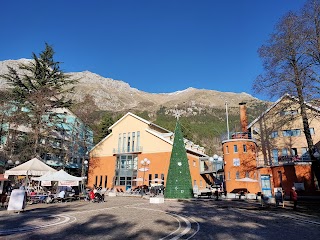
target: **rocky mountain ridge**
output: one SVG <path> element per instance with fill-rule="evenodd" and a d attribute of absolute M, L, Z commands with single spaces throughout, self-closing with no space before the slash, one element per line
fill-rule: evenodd
<path fill-rule="evenodd" d="M 201 114 L 202 111 L 208 108 L 225 108 L 225 103 L 228 102 L 228 106 L 233 107 L 238 107 L 239 102 L 260 102 L 260 100 L 246 93 L 219 92 L 214 90 L 196 89 L 191 87 L 184 90 L 171 93 L 149 93 L 133 88 L 127 83 L 122 81 L 104 77 L 89 71 L 73 72 L 67 73 L 73 78 L 80 79 L 73 93 L 67 96 L 78 103 L 83 101 L 86 95 L 92 96 L 96 104 L 100 110 L 116 112 L 133 111 L 137 110 L 142 111 L 147 111 L 151 113 L 157 111 L 161 106 L 165 106 L 167 109 L 182 108 L 184 114 L 189 115 Z M 14 68 L 18 68 L 18 65 L 22 63 L 25 64 L 31 61 L 27 59 L 20 59 L 18 60 L 12 60 L 0 61 L 0 74 L 6 73 L 8 65 Z M 0 88 L 6 88 L 9 86 L 0 78 Z"/>

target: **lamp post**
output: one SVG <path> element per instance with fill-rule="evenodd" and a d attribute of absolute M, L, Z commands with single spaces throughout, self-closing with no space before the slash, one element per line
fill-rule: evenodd
<path fill-rule="evenodd" d="M 82 183 L 83 187 L 82 192 L 86 191 L 85 190 L 86 182 L 85 176 L 86 170 L 88 164 L 88 160 L 84 160 L 82 164 L 82 172 L 81 177 L 82 175 Z"/>
<path fill-rule="evenodd" d="M 16 166 L 20 164 L 20 161 L 18 160 L 13 163 L 14 162 L 12 160 L 8 160 L 7 162 L 9 165 L 13 165 L 14 163 L 14 166 Z"/>
<path fill-rule="evenodd" d="M 141 192 L 141 196 L 145 195 L 144 194 L 144 191 L 143 186 L 144 188 L 145 173 L 148 169 L 145 168 L 150 165 L 151 161 L 148 159 L 146 158 L 140 161 L 141 165 L 143 168 L 141 168 L 141 171 L 143 171 L 143 182 Z"/>
<path fill-rule="evenodd" d="M 20 164 L 20 161 L 18 160 L 17 159 L 14 163 L 10 158 L 7 162 L 9 168 L 12 168 L 12 165 L 14 165 L 14 167 Z M 18 181 L 17 176 L 14 176 L 14 182 L 16 183 Z M 27 176 L 26 177 L 27 179 Z"/>

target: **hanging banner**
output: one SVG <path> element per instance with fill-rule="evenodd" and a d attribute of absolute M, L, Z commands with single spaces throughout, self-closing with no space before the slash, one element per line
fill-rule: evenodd
<path fill-rule="evenodd" d="M 41 186 L 51 186 L 51 181 L 41 181 Z"/>
<path fill-rule="evenodd" d="M 79 184 L 79 182 L 77 181 L 59 181 L 58 184 L 58 186 L 78 186 Z"/>

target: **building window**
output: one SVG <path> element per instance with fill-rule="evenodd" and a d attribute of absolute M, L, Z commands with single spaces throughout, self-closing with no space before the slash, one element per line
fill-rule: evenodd
<path fill-rule="evenodd" d="M 197 161 L 193 160 L 193 166 L 196 167 L 196 162 Z"/>
<path fill-rule="evenodd" d="M 278 149 L 273 149 L 272 151 L 273 161 L 274 163 L 278 163 L 278 157 L 279 153 L 278 155 Z"/>
<path fill-rule="evenodd" d="M 125 189 L 131 188 L 132 184 L 132 177 L 127 177 L 127 181 L 126 184 L 127 188 Z"/>
<path fill-rule="evenodd" d="M 226 153 L 230 153 L 229 152 L 228 144 L 225 149 L 226 149 Z"/>
<path fill-rule="evenodd" d="M 100 182 L 99 186 L 102 186 L 103 176 L 101 174 L 100 178 Z"/>
<path fill-rule="evenodd" d="M 284 137 L 299 136 L 301 135 L 301 130 L 299 129 L 294 129 L 290 130 L 283 130 L 282 133 Z"/>
<path fill-rule="evenodd" d="M 152 174 L 149 174 L 149 178 L 148 185 L 149 187 L 152 181 Z"/>
<path fill-rule="evenodd" d="M 194 180 L 194 186 L 198 185 L 197 184 L 196 180 Z"/>
<path fill-rule="evenodd" d="M 132 151 L 135 151 L 135 132 L 132 132 Z"/>
<path fill-rule="evenodd" d="M 202 184 L 202 180 L 200 180 L 200 187 L 204 186 Z"/>
<path fill-rule="evenodd" d="M 229 170 L 227 173 L 227 180 L 230 180 L 230 175 L 231 175 Z"/>
<path fill-rule="evenodd" d="M 315 132 L 314 128 L 309 128 L 311 136 L 312 135 L 316 134 L 315 133 Z"/>
<path fill-rule="evenodd" d="M 131 141 L 130 136 L 130 131 L 128 134 L 127 147 L 127 152 L 130 152 L 130 142 L 131 144 L 130 139 Z"/>
<path fill-rule="evenodd" d="M 120 169 L 126 169 L 126 164 L 127 156 L 125 155 L 121 156 L 120 157 Z"/>
<path fill-rule="evenodd" d="M 298 156 L 298 153 L 297 148 L 291 148 L 291 156 Z"/>
<path fill-rule="evenodd" d="M 119 134 L 118 145 L 118 152 L 122 151 L 121 150 L 121 141 L 122 137 L 120 132 Z"/>
<path fill-rule="evenodd" d="M 164 180 L 164 174 L 161 174 L 162 184 L 165 185 Z"/>
<path fill-rule="evenodd" d="M 233 161 L 233 166 L 240 166 L 240 159 L 238 158 L 234 158 Z"/>
<path fill-rule="evenodd" d="M 285 148 L 283 148 L 282 151 L 282 156 L 288 156 L 288 150 Z"/>
<path fill-rule="evenodd" d="M 120 181 L 119 185 L 122 186 L 126 185 L 126 177 L 120 177 Z"/>
<path fill-rule="evenodd" d="M 123 146 L 122 151 L 125 152 L 126 146 L 126 133 L 123 133 Z"/>
<path fill-rule="evenodd" d="M 107 174 L 105 177 L 104 188 L 108 187 L 107 186 Z"/>
<path fill-rule="evenodd" d="M 127 155 L 127 164 L 126 168 L 129 169 L 133 169 L 133 156 L 131 155 Z"/>
<path fill-rule="evenodd" d="M 249 178 L 249 172 L 247 170 L 245 173 L 245 177 Z"/>
<path fill-rule="evenodd" d="M 140 131 L 138 131 L 137 134 L 137 151 L 139 151 L 140 145 Z"/>
<path fill-rule="evenodd" d="M 117 156 L 117 169 L 121 169 L 130 170 L 137 169 L 137 162 L 138 160 L 137 155 L 133 155 L 127 154 L 129 155 L 121 155 Z"/>
<path fill-rule="evenodd" d="M 93 184 L 97 186 L 98 180 L 98 176 L 95 176 L 95 184 Z"/>
<path fill-rule="evenodd" d="M 115 185 L 124 186 L 130 186 L 131 188 L 132 184 L 132 177 L 131 177 L 122 176 L 118 178 L 117 176 L 115 179 Z M 120 180 L 118 184 L 118 179 Z"/>
<path fill-rule="evenodd" d="M 237 171 L 236 174 L 236 179 L 239 179 L 240 177 L 239 171 Z"/>
<path fill-rule="evenodd" d="M 309 160 L 310 159 L 308 149 L 307 147 L 303 147 L 302 149 L 301 147 L 301 154 L 302 160 Z"/>
<path fill-rule="evenodd" d="M 247 152 L 247 147 L 244 143 L 243 146 L 243 152 L 247 153 L 245 152 Z"/>
<path fill-rule="evenodd" d="M 133 169 L 137 170 L 138 168 L 138 159 L 137 155 L 133 155 Z"/>
<path fill-rule="evenodd" d="M 155 174 L 155 179 L 159 178 L 158 177 L 158 174 Z M 158 183 L 158 181 L 155 181 L 155 183 Z"/>
<path fill-rule="evenodd" d="M 273 131 L 270 136 L 271 138 L 275 138 L 278 137 L 278 131 Z"/>
<path fill-rule="evenodd" d="M 284 110 L 280 112 L 280 116 L 293 115 L 294 115 L 298 114 L 298 110 Z"/>
<path fill-rule="evenodd" d="M 234 153 L 237 153 L 238 151 L 238 146 L 236 145 L 234 145 Z"/>

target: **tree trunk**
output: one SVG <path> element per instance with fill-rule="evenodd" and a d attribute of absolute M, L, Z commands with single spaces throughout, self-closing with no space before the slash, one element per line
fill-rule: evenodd
<path fill-rule="evenodd" d="M 301 89 L 297 89 L 299 102 L 300 106 L 301 116 L 302 117 L 304 133 L 306 138 L 308 149 L 309 154 L 312 161 L 312 165 L 313 181 L 315 185 L 314 187 L 318 190 L 318 181 L 320 178 L 320 166 L 318 161 L 319 160 L 314 157 L 314 146 L 312 137 L 310 131 L 306 107 L 306 104 L 303 97 Z"/>

